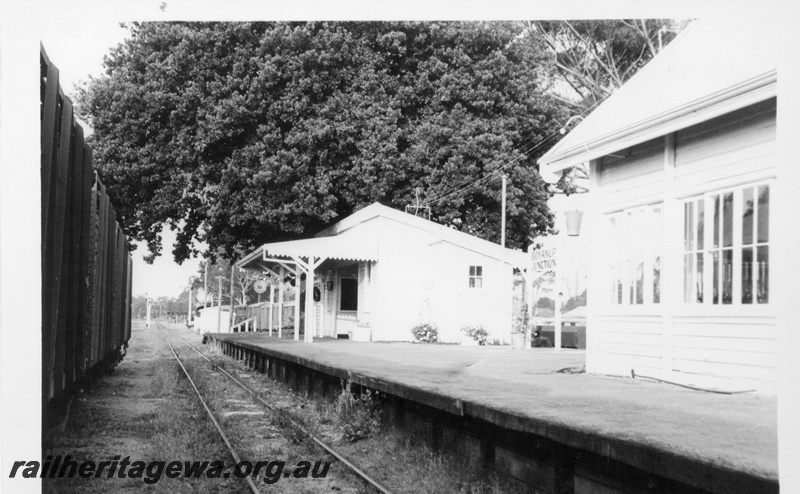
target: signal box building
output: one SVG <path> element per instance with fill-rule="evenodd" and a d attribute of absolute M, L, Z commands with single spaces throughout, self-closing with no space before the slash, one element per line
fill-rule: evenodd
<path fill-rule="evenodd" d="M 777 174 L 776 141 L 777 62 L 774 58 L 775 35 L 756 29 L 757 23 L 742 24 L 697 20 L 540 159 L 541 171 L 547 181 L 555 181 L 567 167 L 589 162 L 591 182 L 590 205 L 583 222 L 589 225 L 596 254 L 588 265 L 587 372 L 616 375 L 643 375 L 675 382 L 717 388 L 774 391 L 777 383 L 778 337 L 777 310 L 773 278 L 781 266 L 773 261 L 775 245 L 782 232 L 778 230 L 779 211 L 790 214 L 775 191 Z"/>
<path fill-rule="evenodd" d="M 421 323 L 434 323 L 439 327 L 439 341 L 457 342 L 462 338 L 461 327 L 480 324 L 489 331 L 489 340 L 509 341 L 512 322 L 513 268 L 525 268 L 530 259 L 525 254 L 398 210 L 375 203 L 360 210 L 310 239 L 264 244 L 237 264 L 243 268 L 274 273 L 280 278 L 292 277 L 302 282 L 301 291 L 315 295 L 303 298 L 305 338 L 309 341 L 314 337 L 342 337 L 378 341 L 411 341 L 411 327 Z M 314 291 L 307 290 L 305 280 L 313 280 Z"/>

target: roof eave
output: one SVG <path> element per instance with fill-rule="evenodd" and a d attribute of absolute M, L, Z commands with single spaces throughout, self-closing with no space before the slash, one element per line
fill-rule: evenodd
<path fill-rule="evenodd" d="M 777 70 L 774 69 L 743 82 L 716 92 L 678 107 L 594 138 L 577 143 L 561 151 L 556 147 L 539 159 L 541 174 L 547 182 L 558 178 L 559 172 L 565 169 L 627 148 L 733 111 L 768 99 L 777 95 Z"/>
<path fill-rule="evenodd" d="M 235 263 L 234 266 L 240 268 L 245 269 L 249 267 L 254 261 L 261 260 L 263 251 L 263 245 L 255 249 L 249 253 L 244 257 Z"/>

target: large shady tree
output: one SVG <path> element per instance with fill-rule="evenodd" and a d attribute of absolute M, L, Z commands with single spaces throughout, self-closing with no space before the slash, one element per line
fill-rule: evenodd
<path fill-rule="evenodd" d="M 531 236 L 553 227 L 546 201 L 550 194 L 537 172 L 534 160 L 549 147 L 567 116 L 564 104 L 550 95 L 555 66 L 546 46 L 536 38 L 519 36 L 524 27 L 517 23 L 371 23 L 144 23 L 130 25 L 131 37 L 105 57 L 105 75 L 88 81 L 77 96 L 79 114 L 90 124 L 96 161 L 129 237 L 147 242 L 151 257 L 160 254 L 160 231 L 165 224 L 179 232 L 172 254 L 178 263 L 192 256 L 194 241 L 206 241 L 210 252 L 221 250 L 230 258 L 260 243 L 306 237 L 375 200 L 400 209 L 418 200 L 431 208 L 431 219 L 497 242 L 500 237 L 500 173 L 508 175 L 508 246 L 523 247 Z"/>

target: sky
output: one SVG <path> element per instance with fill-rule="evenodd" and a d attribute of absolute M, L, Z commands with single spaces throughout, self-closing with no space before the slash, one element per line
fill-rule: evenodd
<path fill-rule="evenodd" d="M 69 9 L 58 3 L 44 2 L 53 13 L 41 19 L 41 41 L 51 61 L 59 68 L 61 85 L 68 95 L 74 94 L 76 85 L 92 76 L 101 76 L 103 56 L 128 36 L 128 31 L 119 24 L 136 20 L 199 20 L 203 19 L 242 20 L 248 18 L 327 18 L 369 16 L 369 11 L 355 9 L 348 11 L 332 10 L 329 4 L 314 2 L 297 2 L 290 9 L 280 2 L 262 2 L 257 9 L 250 11 L 234 8 L 249 2 L 226 2 L 225 7 L 212 2 L 173 0 L 165 1 L 143 0 L 135 4 L 119 0 L 100 3 L 80 1 L 69 2 Z M 164 239 L 162 253 L 151 265 L 144 262 L 142 256 L 148 252 L 142 243 L 133 254 L 133 296 L 143 295 L 176 297 L 187 284 L 189 277 L 198 273 L 199 259 L 192 259 L 179 266 L 173 262 L 170 254 L 175 237 L 167 228 L 163 233 Z M 420 4 L 416 9 L 412 7 L 397 8 L 397 4 L 389 2 L 380 14 L 386 18 L 398 17 L 445 18 L 452 15 L 453 9 L 446 5 L 450 2 Z M 470 2 L 460 2 L 459 16 L 487 19 L 487 11 L 478 4 L 477 10 Z M 361 2 L 348 2 L 358 6 Z"/>
<path fill-rule="evenodd" d="M 88 29 L 84 20 L 69 20 L 48 18 L 41 41 L 49 58 L 59 69 L 59 79 L 63 90 L 69 95 L 75 95 L 75 88 L 80 82 L 88 80 L 89 76 L 98 77 L 103 73 L 103 56 L 129 36 L 128 30 L 120 26 L 120 19 L 110 11 L 96 13 Z M 147 264 L 142 257 L 148 253 L 145 243 L 137 243 L 137 249 L 131 253 L 133 265 L 132 293 L 134 297 L 148 295 L 156 297 L 164 296 L 177 297 L 187 285 L 190 277 L 198 273 L 199 259 L 191 259 L 178 266 L 171 257 L 172 245 L 175 241 L 175 233 L 166 228 L 163 232 L 162 255 L 156 258 L 153 264 Z M 88 131 L 88 126 L 84 124 L 84 128 Z"/>

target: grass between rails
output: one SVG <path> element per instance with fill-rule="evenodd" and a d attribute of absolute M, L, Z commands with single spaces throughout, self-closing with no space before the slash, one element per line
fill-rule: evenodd
<path fill-rule="evenodd" d="M 376 400 L 356 397 L 346 387 L 335 402 L 307 398 L 223 355 L 211 346 L 202 347 L 196 335 L 192 343 L 210 354 L 211 358 L 280 409 L 278 414 L 266 413 L 252 401 L 250 396 L 177 341 L 172 340 L 198 387 L 242 458 L 249 461 L 284 461 L 289 472 L 300 461 L 332 461 L 326 478 L 281 478 L 274 484 L 264 484 L 263 475 L 253 480 L 262 492 L 339 493 L 372 492 L 371 488 L 296 430 L 289 419 L 296 420 L 345 455 L 392 491 L 434 493 L 479 493 L 514 492 L 517 487 L 458 458 L 433 452 L 413 431 L 399 429 L 380 423 Z M 74 408 L 72 417 L 53 454 L 70 455 L 79 461 L 107 461 L 117 455 L 130 456 L 130 461 L 223 461 L 230 469 L 234 462 L 157 329 L 134 331 L 130 353 L 114 374 L 99 381 Z M 218 493 L 249 492 L 244 480 L 235 478 L 168 478 L 164 474 L 156 484 L 146 484 L 143 478 L 108 478 L 60 479 L 53 483 L 58 493 L 144 492 L 163 493 Z M 194 335 L 173 328 L 174 333 L 186 338 Z"/>
<path fill-rule="evenodd" d="M 349 383 L 344 383 L 341 392 L 333 402 L 301 396 L 282 383 L 274 381 L 221 354 L 215 347 L 209 346 L 204 350 L 215 364 L 225 369 L 256 391 L 269 402 L 273 402 L 282 409 L 285 417 L 292 417 L 361 467 L 371 476 L 394 492 L 481 494 L 515 492 L 527 492 L 523 486 L 456 455 L 445 452 L 436 452 L 427 445 L 424 432 L 406 429 L 383 423 L 380 419 L 380 397 L 375 395 L 356 395 Z M 279 420 L 287 437 L 298 436 L 285 418 Z"/>
<path fill-rule="evenodd" d="M 146 457 L 154 460 L 169 461 L 207 461 L 222 460 L 227 464 L 233 462 L 201 405 L 179 367 L 167 349 L 163 358 L 157 361 L 151 387 L 152 396 L 166 398 L 155 411 L 149 421 L 145 424 L 152 432 Z M 188 478 L 180 477 L 173 479 L 162 476 L 161 480 L 147 489 L 152 492 L 196 492 L 200 493 L 225 492 L 242 492 L 242 481 L 234 478 Z"/>
<path fill-rule="evenodd" d="M 129 462 L 200 461 L 219 459 L 227 460 L 227 454 L 191 390 L 157 330 L 134 327 L 130 350 L 125 360 L 112 374 L 101 379 L 88 388 L 85 395 L 76 401 L 64 432 L 56 441 L 52 454 L 72 457 L 78 464 L 87 461 L 98 462 L 129 457 Z M 126 493 L 131 492 L 196 493 L 241 492 L 240 480 L 234 479 L 183 478 L 171 479 L 162 474 L 156 483 L 146 483 L 145 478 L 155 478 L 155 471 L 144 473 L 138 478 L 119 478 L 118 473 L 109 478 L 106 470 L 100 476 L 88 478 L 75 477 L 55 479 L 50 486 L 45 486 L 44 492 L 73 493 Z"/>
<path fill-rule="evenodd" d="M 266 413 L 258 406 L 253 403 L 249 394 L 218 373 L 211 371 L 208 364 L 198 358 L 187 363 L 188 368 L 205 399 L 217 416 L 223 429 L 242 459 L 254 463 L 259 462 L 284 462 L 283 470 L 291 473 L 270 484 L 267 474 L 263 473 L 253 480 L 260 489 L 271 492 L 304 493 L 329 492 L 360 492 L 361 482 L 342 465 L 335 463 L 333 458 L 311 446 L 304 436 L 292 426 L 288 418 L 289 414 L 296 415 L 291 411 L 287 410 L 279 414 Z M 313 478 L 309 475 L 304 478 L 294 478 L 295 470 L 301 461 L 308 461 L 316 468 L 319 461 L 318 472 L 327 472 L 324 478 Z M 291 398 L 284 395 L 282 389 L 279 393 L 271 392 L 272 398 L 278 398 L 284 406 Z M 331 462 L 330 468 L 325 471 L 324 462 Z M 305 405 L 299 402 L 300 410 Z"/>

